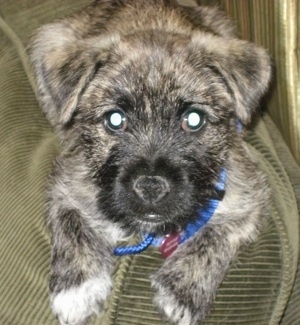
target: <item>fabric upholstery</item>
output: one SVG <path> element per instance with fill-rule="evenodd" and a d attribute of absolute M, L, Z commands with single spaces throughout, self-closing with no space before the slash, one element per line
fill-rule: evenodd
<path fill-rule="evenodd" d="M 298 209 L 300 209 L 300 178 L 299 167 L 293 158 L 286 144 L 283 140 L 282 135 L 278 132 L 269 132 L 270 135 L 274 144 L 277 154 L 290 179 L 295 192 L 298 206 Z M 280 324 L 287 325 L 293 325 L 299 323 L 300 315 L 300 310 L 299 306 L 300 298 L 300 259 L 298 263 L 296 279 L 293 288 L 288 304 L 283 317 Z M 264 120 L 269 130 L 277 130 L 273 122 L 270 117 L 266 116 L 265 115 Z"/>
<path fill-rule="evenodd" d="M 18 1 L 0 0 L 0 191 L 0 325 L 58 325 L 50 310 L 47 285 L 50 263 L 50 249 L 49 238 L 44 226 L 44 192 L 47 175 L 51 167 L 51 161 L 59 149 L 58 143 L 48 123 L 42 115 L 35 99 L 31 73 L 28 64 L 25 49 L 31 34 L 36 27 L 69 13 L 85 5 L 91 1 L 26 0 Z M 268 210 L 269 215 L 268 220 L 257 242 L 242 250 L 237 260 L 233 263 L 229 272 L 219 291 L 214 309 L 204 324 L 278 324 L 284 314 L 282 324 L 295 325 L 299 315 L 297 305 L 300 289 L 299 280 L 293 288 L 299 251 L 298 212 L 293 188 L 298 184 L 290 181 L 294 174 L 300 173 L 296 163 L 290 170 L 281 159 L 288 151 L 276 128 L 266 118 L 248 138 L 250 150 L 258 156 L 260 167 L 267 172 L 272 188 L 272 201 Z M 148 277 L 162 262 L 157 250 L 151 249 L 138 256 L 120 258 L 114 275 L 115 281 L 114 288 L 103 314 L 93 320 L 93 325 L 150 325 L 166 324 L 161 320 L 151 301 L 153 294 L 150 288 Z M 286 308 L 292 293 L 291 304 Z"/>

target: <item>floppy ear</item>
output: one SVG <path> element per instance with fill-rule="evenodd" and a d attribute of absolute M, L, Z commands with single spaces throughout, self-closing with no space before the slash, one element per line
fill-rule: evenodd
<path fill-rule="evenodd" d="M 108 50 L 116 40 L 116 36 L 111 35 L 94 38 L 84 39 L 78 35 L 79 33 L 63 22 L 57 22 L 57 23 L 46 25 L 40 29 L 33 41 L 30 50 L 30 56 L 38 88 L 38 94 L 37 95 L 43 110 L 52 125 L 59 128 L 67 125 L 70 121 L 76 110 L 80 96 L 89 82 L 105 62 Z"/>
<path fill-rule="evenodd" d="M 272 69 L 271 60 L 266 50 L 251 43 L 237 40 L 233 42 L 229 49 L 228 54 L 224 59 L 223 66 L 219 68 L 223 71 L 224 76 L 228 81 L 228 86 L 231 88 L 235 98 L 236 104 L 236 114 L 240 121 L 245 125 L 250 123 L 252 117 L 255 113 L 261 99 L 267 90 L 270 82 Z"/>
<path fill-rule="evenodd" d="M 249 42 L 236 39 L 225 40 L 222 38 L 211 36 L 201 40 L 198 36 L 194 41 L 199 46 L 205 42 L 205 51 L 208 51 L 211 58 L 211 65 L 217 74 L 219 74 L 235 101 L 236 117 L 245 125 L 250 123 L 252 117 L 255 113 L 260 100 L 267 90 L 270 82 L 272 71 L 271 59 L 266 50 Z"/>

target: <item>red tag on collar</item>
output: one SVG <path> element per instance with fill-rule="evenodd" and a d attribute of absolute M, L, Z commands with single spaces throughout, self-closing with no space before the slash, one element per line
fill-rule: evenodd
<path fill-rule="evenodd" d="M 177 232 L 173 232 L 165 237 L 161 244 L 161 245 L 159 249 L 161 253 L 164 258 L 168 258 L 177 248 L 179 244 L 180 238 L 180 234 Z"/>

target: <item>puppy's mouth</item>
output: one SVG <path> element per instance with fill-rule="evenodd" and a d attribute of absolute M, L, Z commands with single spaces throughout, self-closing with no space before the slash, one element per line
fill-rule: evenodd
<path fill-rule="evenodd" d="M 181 226 L 174 220 L 168 216 L 162 215 L 164 214 L 151 213 L 147 213 L 142 215 L 138 217 L 136 216 L 132 225 L 134 224 L 136 230 L 137 228 L 139 232 L 146 233 L 154 233 L 157 235 L 164 235 L 172 232 L 176 229 L 181 228 Z"/>

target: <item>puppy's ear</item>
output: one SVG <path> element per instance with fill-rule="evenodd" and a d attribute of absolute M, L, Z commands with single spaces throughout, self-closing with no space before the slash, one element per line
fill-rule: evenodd
<path fill-rule="evenodd" d="M 236 114 L 238 119 L 245 125 L 249 123 L 256 110 L 260 100 L 267 90 L 270 82 L 272 71 L 272 66 L 271 59 L 266 50 L 249 42 L 236 39 L 225 40 L 218 37 L 211 36 L 203 40 L 193 40 L 199 45 L 205 43 L 205 51 L 209 53 L 211 67 L 220 77 L 235 100 Z"/>
<path fill-rule="evenodd" d="M 233 41 L 231 47 L 229 43 L 228 53 L 224 58 L 223 65 L 219 68 L 223 73 L 226 81 L 228 79 L 228 87 L 232 90 L 236 103 L 236 114 L 240 121 L 245 125 L 249 123 L 257 108 L 262 97 L 268 89 L 271 77 L 272 70 L 272 66 L 270 57 L 266 50 L 251 43 L 244 41 Z"/>
<path fill-rule="evenodd" d="M 38 98 L 47 118 L 54 127 L 61 128 L 68 124 L 75 112 L 81 95 L 89 82 L 97 72 L 105 63 L 108 51 L 116 40 L 116 36 L 111 35 L 87 39 L 80 37 L 78 32 L 62 22 L 46 25 L 40 29 L 33 41 L 29 52 L 37 84 Z"/>

